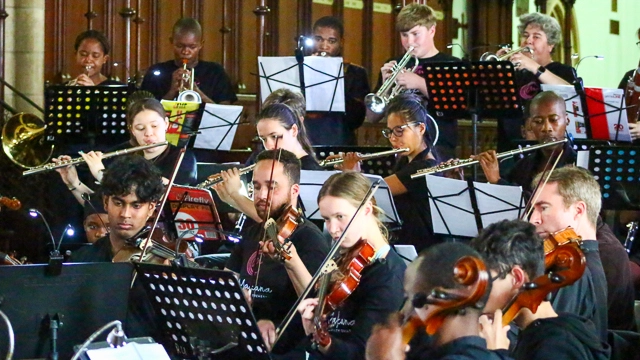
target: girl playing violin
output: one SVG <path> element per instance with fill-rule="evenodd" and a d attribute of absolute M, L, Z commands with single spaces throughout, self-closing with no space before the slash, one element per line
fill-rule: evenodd
<path fill-rule="evenodd" d="M 328 286 L 328 295 L 325 299 L 311 298 L 302 301 L 297 309 L 301 316 L 305 332 L 322 339 L 316 346 L 311 346 L 306 340 L 301 346 L 305 345 L 311 359 L 363 359 L 365 343 L 374 324 L 385 320 L 389 314 L 397 310 L 402 302 L 402 294 L 401 281 L 406 267 L 403 261 L 388 245 L 386 229 L 379 219 L 380 211 L 372 201 L 368 201 L 357 215 L 348 229 L 346 227 L 369 190 L 370 184 L 369 180 L 361 174 L 351 172 L 335 174 L 328 179 L 320 190 L 318 197 L 319 210 L 325 221 L 325 225 L 334 242 L 346 232 L 340 250 L 340 258 L 336 261 L 341 272 L 330 275 L 334 283 Z M 347 284 L 345 271 L 353 271 L 353 267 L 346 269 L 340 264 L 348 264 L 357 254 L 358 249 L 363 247 L 365 241 L 372 249 L 371 263 L 359 272 L 360 281 L 355 288 L 350 288 L 351 294 L 345 298 L 339 298 L 334 291 L 336 286 Z M 297 290 L 302 291 L 311 280 L 311 274 L 307 271 L 292 247 L 291 258 L 285 262 L 286 270 L 296 278 Z M 321 300 L 325 305 L 325 314 L 314 313 Z M 335 310 L 330 309 L 329 302 L 338 303 Z M 269 342 L 269 334 L 264 334 L 265 338 Z M 274 250 L 268 247 L 264 250 Z M 318 323 L 323 325 L 317 328 Z"/>
<path fill-rule="evenodd" d="M 401 229 L 397 234 L 399 244 L 415 245 L 417 252 L 440 241 L 433 234 L 431 223 L 427 188 L 424 179 L 411 179 L 410 175 L 421 169 L 435 166 L 437 163 L 429 130 L 429 121 L 427 112 L 421 102 L 420 98 L 412 94 L 402 94 L 392 99 L 386 107 L 385 115 L 387 128 L 383 130 L 383 134 L 395 149 L 408 147 L 409 151 L 402 153 L 394 169 L 394 174 L 384 178 L 392 193 L 400 218 L 404 221 Z M 360 166 L 356 153 L 347 153 L 344 157 L 343 167 L 335 166 L 340 169 L 360 171 Z"/>

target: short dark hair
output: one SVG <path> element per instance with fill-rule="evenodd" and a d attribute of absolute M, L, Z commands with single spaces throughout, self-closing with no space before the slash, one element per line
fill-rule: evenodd
<path fill-rule="evenodd" d="M 471 241 L 471 246 L 484 256 L 483 257 L 488 268 L 497 272 L 503 279 L 513 266 L 518 265 L 526 272 L 530 281 L 544 273 L 544 254 L 543 241 L 536 232 L 535 226 L 525 221 L 519 220 L 503 220 L 485 227 L 478 236 Z"/>
<path fill-rule="evenodd" d="M 101 182 L 102 188 L 102 194 L 105 196 L 126 196 L 134 192 L 139 201 L 143 203 L 156 202 L 160 199 L 164 191 L 161 172 L 149 161 L 137 154 L 132 155 L 126 155 L 116 158 L 112 163 L 105 171 Z"/>
<path fill-rule="evenodd" d="M 77 53 L 79 47 L 84 40 L 89 39 L 93 39 L 99 42 L 105 55 L 109 55 L 110 49 L 109 41 L 107 38 L 102 32 L 95 30 L 88 30 L 79 34 L 75 39 L 74 48 Z"/>
<path fill-rule="evenodd" d="M 298 128 L 298 132 L 297 139 L 305 152 L 309 155 L 315 158 L 315 153 L 308 138 L 304 124 L 300 120 L 293 109 L 284 103 L 273 103 L 263 108 L 257 116 L 256 119 L 256 124 L 263 119 L 277 119 L 280 124 L 287 130 L 290 130 L 295 124 Z"/>
<path fill-rule="evenodd" d="M 324 27 L 333 29 L 338 32 L 340 39 L 344 38 L 344 29 L 343 22 L 339 19 L 335 17 L 331 16 L 324 16 L 319 19 L 314 23 L 313 28 L 314 32 L 317 28 Z"/>
<path fill-rule="evenodd" d="M 283 164 L 283 169 L 284 173 L 288 178 L 291 185 L 295 184 L 299 184 L 300 180 L 300 176 L 301 166 L 300 160 L 291 152 L 283 149 L 277 149 L 273 150 L 267 150 L 263 151 L 257 156 L 256 160 L 256 164 L 261 161 L 268 160 L 275 160 Z"/>
<path fill-rule="evenodd" d="M 450 289 L 464 289 L 466 286 L 457 282 L 454 276 L 454 270 L 455 266 L 460 259 L 468 256 L 476 258 L 482 261 L 482 257 L 476 250 L 465 244 L 458 242 L 436 244 L 422 251 L 419 256 L 420 261 L 416 270 L 416 274 L 414 286 L 417 295 L 420 293 L 428 296 L 435 288 Z M 481 311 L 485 304 L 490 292 L 490 285 L 481 298 L 476 304 L 471 304 L 470 307 Z"/>
<path fill-rule="evenodd" d="M 172 36 L 180 35 L 181 34 L 190 33 L 196 35 L 201 41 L 202 37 L 202 28 L 200 24 L 196 19 L 190 18 L 180 18 L 174 25 L 172 31 Z"/>

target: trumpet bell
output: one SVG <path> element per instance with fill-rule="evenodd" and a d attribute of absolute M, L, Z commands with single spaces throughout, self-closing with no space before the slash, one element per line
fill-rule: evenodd
<path fill-rule="evenodd" d="M 386 102 L 384 98 L 374 93 L 370 93 L 364 99 L 366 107 L 373 112 L 377 114 L 380 114 L 384 112 L 386 106 Z"/>
<path fill-rule="evenodd" d="M 11 161 L 20 166 L 28 169 L 42 165 L 48 162 L 53 152 L 54 147 L 45 142 L 44 131 L 46 126 L 43 120 L 32 114 L 20 113 L 11 117 L 4 126 L 2 132 L 2 143 L 3 149 Z"/>
<path fill-rule="evenodd" d="M 479 60 L 482 61 L 500 61 L 500 58 L 494 53 L 488 52 L 486 52 L 482 54 Z"/>
<path fill-rule="evenodd" d="M 182 102 L 195 102 L 200 103 L 202 102 L 201 97 L 196 91 L 190 90 L 184 90 L 179 95 L 178 94 L 177 101 Z"/>

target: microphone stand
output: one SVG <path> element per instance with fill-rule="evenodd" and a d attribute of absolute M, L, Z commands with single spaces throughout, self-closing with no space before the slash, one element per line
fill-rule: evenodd
<path fill-rule="evenodd" d="M 294 51 L 296 60 L 297 59 L 300 82 L 300 91 L 304 97 L 306 97 L 305 90 L 306 87 L 304 79 L 304 36 L 301 35 L 298 40 L 298 45 Z"/>

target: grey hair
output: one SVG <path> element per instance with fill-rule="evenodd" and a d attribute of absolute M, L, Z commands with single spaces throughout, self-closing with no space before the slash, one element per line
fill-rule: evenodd
<path fill-rule="evenodd" d="M 547 37 L 547 41 L 549 45 L 556 45 L 560 43 L 562 36 L 561 28 L 560 25 L 556 19 L 548 15 L 536 12 L 533 13 L 521 15 L 519 19 L 520 23 L 518 26 L 518 33 L 522 36 L 527 26 L 531 24 L 539 26 L 543 30 Z"/>

